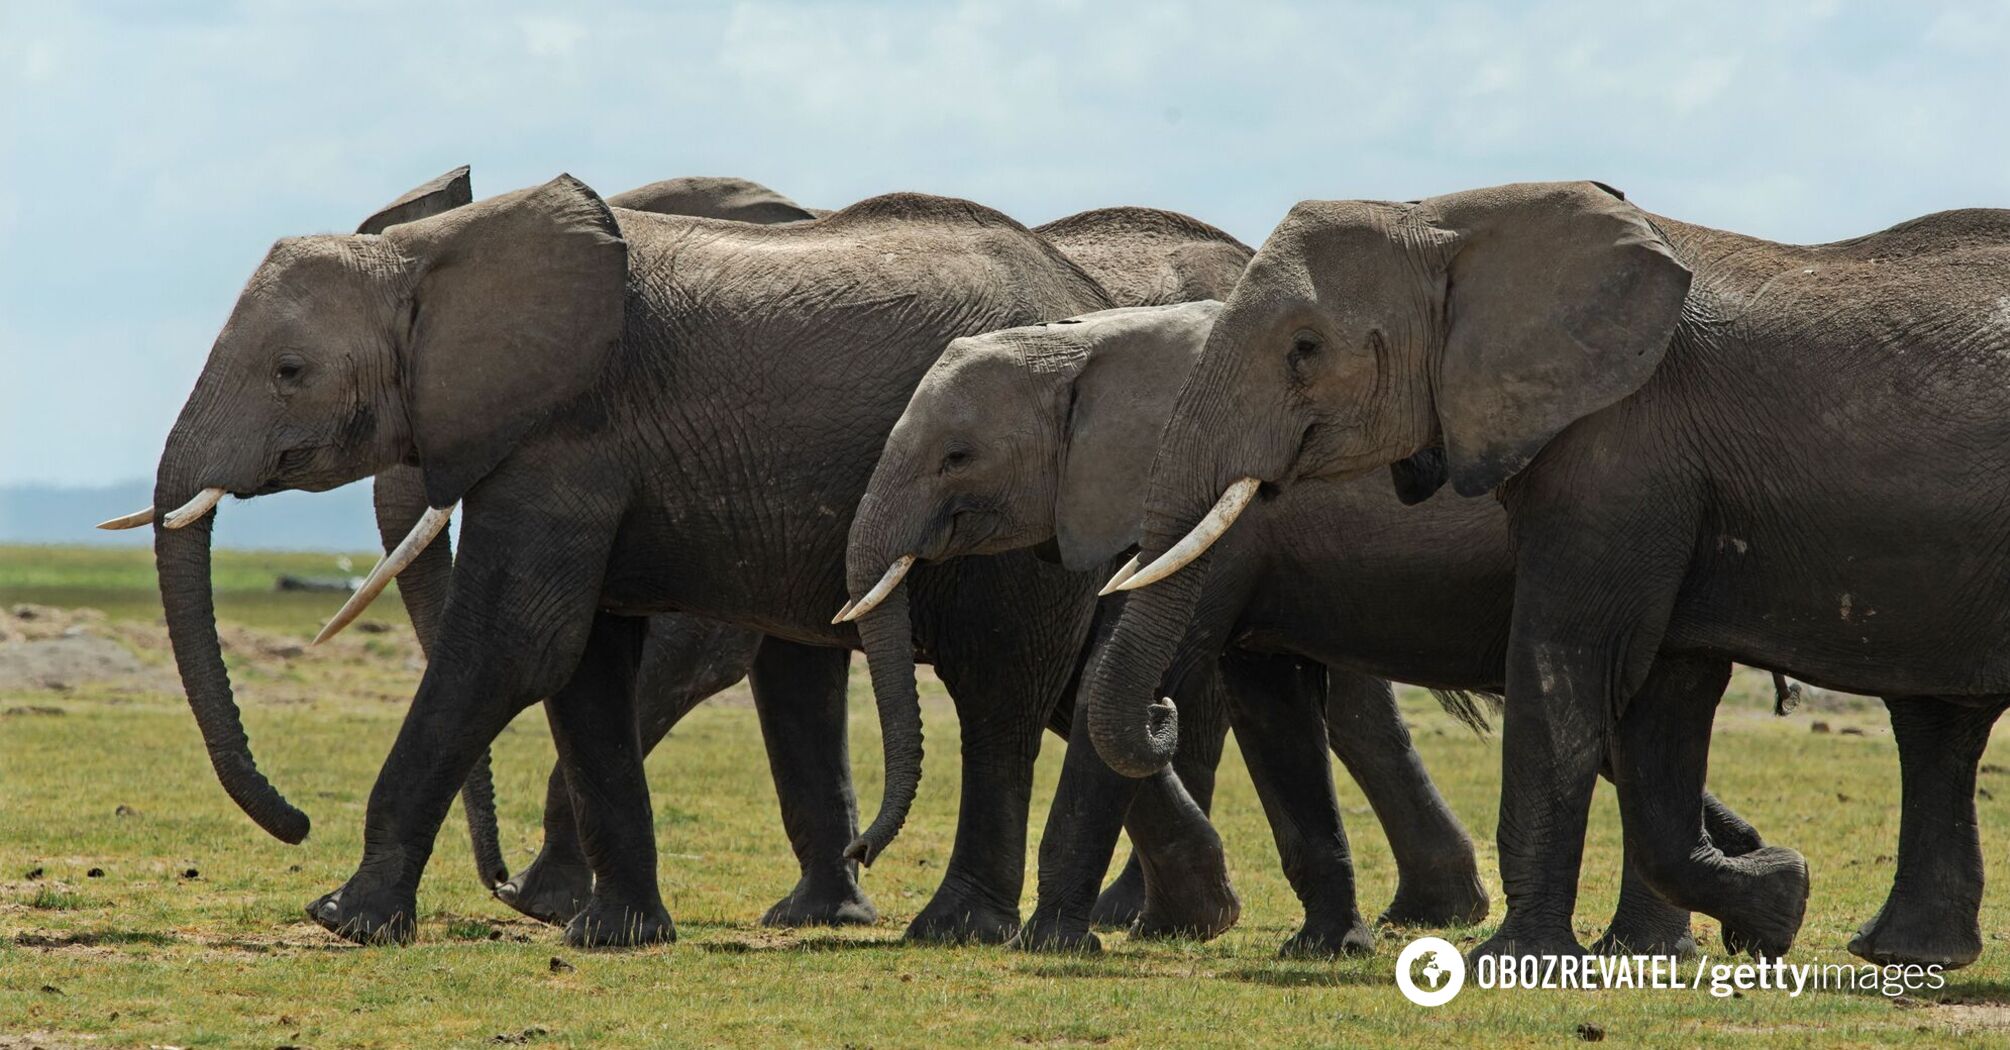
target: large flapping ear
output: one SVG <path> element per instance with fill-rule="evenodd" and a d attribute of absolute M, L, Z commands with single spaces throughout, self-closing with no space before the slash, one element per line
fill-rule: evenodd
<path fill-rule="evenodd" d="M 1635 392 L 1653 375 L 1673 335 L 1692 277 L 1642 211 L 1602 184 L 1581 182 L 1517 184 L 1429 199 L 1419 206 L 1434 224 L 1457 235 L 1449 270 L 1446 341 L 1438 367 L 1434 395 L 1454 488 L 1464 496 L 1485 494 L 1522 468 L 1564 427 Z"/>
<path fill-rule="evenodd" d="M 359 226 L 356 232 L 360 234 L 380 234 L 390 226 L 430 217 L 469 203 L 472 199 L 469 166 L 463 165 L 411 190 L 375 212 Z"/>
<path fill-rule="evenodd" d="M 412 263 L 414 319 L 405 362 L 408 412 L 432 507 L 448 507 L 498 464 L 526 432 L 587 389 L 600 376 L 623 330 L 627 277 L 626 244 L 608 208 L 589 187 L 564 174 L 545 185 L 496 197 L 430 218 L 389 228 L 386 235 Z"/>
<path fill-rule="evenodd" d="M 1152 464 L 1175 399 L 1202 348 L 1222 304 L 1211 300 L 1166 306 L 1129 308 L 1102 312 L 1070 324 L 1069 337 L 1081 351 L 1068 394 L 1055 513 L 1056 538 L 1063 565 L 1076 572 L 1097 568 L 1138 541 L 1144 498 Z"/>

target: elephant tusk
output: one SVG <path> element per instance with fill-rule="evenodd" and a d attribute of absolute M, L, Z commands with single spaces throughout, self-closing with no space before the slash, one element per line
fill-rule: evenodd
<path fill-rule="evenodd" d="M 412 563 L 447 525 L 455 508 L 451 506 L 443 509 L 429 508 L 399 545 L 373 568 L 369 575 L 337 613 L 317 635 L 311 644 L 318 645 L 338 633 L 356 619 L 388 585 L 390 581 Z"/>
<path fill-rule="evenodd" d="M 210 487 L 204 489 L 184 505 L 166 514 L 162 519 L 162 525 L 169 529 L 179 529 L 199 520 L 214 508 L 227 491 L 222 487 Z"/>
<path fill-rule="evenodd" d="M 1116 592 L 1122 584 L 1136 574 L 1140 568 L 1140 561 L 1138 556 L 1134 556 L 1121 567 L 1102 588 L 1098 593 L 1098 597 L 1107 596 Z"/>
<path fill-rule="evenodd" d="M 108 531 L 125 530 L 151 524 L 155 517 L 154 509 L 151 505 L 143 509 L 126 515 L 108 519 L 97 524 L 95 528 Z"/>
<path fill-rule="evenodd" d="M 1257 478 L 1244 477 L 1230 485 L 1211 509 L 1187 535 L 1148 566 L 1115 586 L 1117 590 L 1127 591 L 1145 587 L 1175 573 L 1200 556 L 1226 532 L 1252 500 L 1261 483 Z"/>
<path fill-rule="evenodd" d="M 855 604 L 841 614 L 843 622 L 853 622 L 863 617 L 879 605 L 902 580 L 915 563 L 915 555 L 905 554 L 894 560 L 880 580 Z"/>
<path fill-rule="evenodd" d="M 847 621 L 849 615 L 857 604 L 856 601 L 847 600 L 831 621 L 832 625 L 841 624 Z"/>

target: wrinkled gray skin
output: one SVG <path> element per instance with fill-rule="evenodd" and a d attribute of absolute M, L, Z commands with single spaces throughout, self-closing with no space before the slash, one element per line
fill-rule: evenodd
<path fill-rule="evenodd" d="M 1322 667 L 1331 685 L 1386 675 L 1450 690 L 1500 690 L 1514 584 L 1505 515 L 1494 504 L 1439 498 L 1406 510 L 1384 477 L 1309 483 L 1251 509 L 1213 552 L 1214 563 L 1183 640 L 1140 671 L 1173 697 L 1185 722 L 1191 686 L 1216 659 L 1225 665 L 1237 736 L 1271 818 L 1288 876 L 1306 904 L 1307 925 L 1285 948 L 1290 953 L 1331 951 L 1359 943 L 1345 838 L 1319 741 L 1324 736 L 1366 791 L 1397 855 L 1401 884 L 1386 920 L 1402 921 L 1426 900 L 1464 900 L 1475 922 L 1487 906 L 1468 839 L 1433 788 L 1386 688 L 1329 697 L 1321 727 L 1317 707 L 1263 684 L 1288 679 L 1293 660 Z M 890 437 L 868 491 L 901 514 L 877 529 L 938 560 L 963 553 L 1051 542 L 1062 560 L 1098 564 L 1135 542 L 1155 441 L 1221 307 L 1200 302 L 1160 308 L 1108 310 L 1067 321 L 958 339 L 924 378 Z M 1073 797 L 1078 773 L 1093 766 L 1083 734 L 1073 737 L 1054 812 L 1073 812 L 1072 826 L 1051 825 L 1042 842 L 1041 901 L 1022 936 L 1076 947 L 1088 943 L 1079 905 L 1110 849 Z M 1687 914 L 1660 901 L 1631 875 L 1604 944 L 1658 955 L 1693 950 Z M 1713 838 L 1739 853 L 1758 848 L 1757 834 L 1713 800 L 1706 814 Z M 1466 697 L 1440 694 L 1467 720 L 1476 714 Z M 935 467 L 954 455 L 955 470 Z"/>
<path fill-rule="evenodd" d="M 1097 579 L 1015 553 L 926 568 L 856 628 L 830 625 L 830 611 L 873 581 L 844 578 L 845 522 L 914 383 L 954 337 L 1109 306 L 1104 291 L 1051 246 L 1009 219 L 967 202 L 907 194 L 872 199 L 816 222 L 772 227 L 610 209 L 578 181 L 566 177 L 371 234 L 281 240 L 246 286 L 166 444 L 157 477 L 156 505 L 177 507 L 207 485 L 245 496 L 286 489 L 325 490 L 405 463 L 419 466 L 429 507 L 460 506 L 461 542 L 425 676 L 368 804 L 362 863 L 346 885 L 309 906 L 316 922 L 360 942 L 411 937 L 418 879 L 452 797 L 497 731 L 522 708 L 544 697 L 594 876 L 593 897 L 566 929 L 574 944 L 633 944 L 675 935 L 656 888 L 654 838 L 633 700 L 647 614 L 681 610 L 812 646 L 862 646 L 870 653 L 887 748 L 887 788 L 880 815 L 847 852 L 867 862 L 898 832 L 920 772 L 919 715 L 907 660 L 927 655 L 958 705 L 964 745 L 962 813 L 942 887 L 908 929 L 917 939 L 1003 939 L 1016 928 L 1031 770 L 1041 731 L 1070 684 L 1094 614 Z M 291 842 L 305 837 L 307 822 L 254 767 L 217 646 L 208 579 L 212 517 L 155 536 L 164 607 L 185 688 L 224 788 L 262 827 Z"/>
<path fill-rule="evenodd" d="M 846 754 L 845 687 L 850 656 L 846 649 L 804 646 L 700 618 L 669 614 L 651 619 L 636 683 L 642 749 L 646 755 L 695 704 L 747 677 L 763 729 L 786 832 L 799 861 L 799 883 L 761 917 L 766 925 L 863 924 L 875 921 L 878 913 L 857 882 L 857 865 L 842 854 L 856 834 L 856 806 Z M 590 900 L 592 881 L 562 766 L 555 765 L 548 780 L 541 849 L 531 865 L 511 879 L 500 849 L 486 754 L 462 791 L 479 876 L 500 900 L 526 915 L 563 926 Z M 809 221 L 817 214 L 758 184 L 738 178 L 691 177 L 662 180 L 609 198 L 610 206 L 764 223 Z M 450 537 L 443 534 L 400 575 L 399 589 L 423 648 L 430 649 L 444 606 L 452 564 Z M 405 194 L 367 219 L 357 232 L 376 235 L 391 225 L 439 214 L 472 201 L 469 171 L 464 165 Z M 374 491 L 378 524 L 386 553 L 402 540 L 426 509 L 422 475 L 416 467 L 400 465 L 377 476 Z"/>
<path fill-rule="evenodd" d="M 1149 450 L 1219 303 L 1205 302 L 1112 310 L 1052 324 L 957 340 L 924 378 L 887 442 L 853 531 L 852 563 L 881 564 L 907 552 L 937 563 L 960 556 L 1046 545 L 1067 567 L 1101 567 L 1133 545 Z M 1476 922 L 1488 907 L 1469 838 L 1438 795 L 1410 744 L 1387 684 L 1369 676 L 1248 652 L 1191 678 L 1174 697 L 1189 714 L 1228 700 L 1237 736 L 1272 822 L 1287 875 L 1304 905 L 1308 922 L 1283 948 L 1288 955 L 1328 955 L 1370 949 L 1374 938 L 1356 907 L 1351 862 L 1325 755 L 1326 723 L 1348 728 L 1332 735 L 1332 747 L 1370 796 L 1396 849 L 1402 876 L 1397 902 L 1384 918 L 1406 924 Z M 1125 779 L 1108 771 L 1075 734 L 1041 852 L 1041 903 L 1018 940 L 1030 948 L 1094 949 L 1089 908 L 1130 795 Z"/>
<path fill-rule="evenodd" d="M 1510 636 L 1499 853 L 1509 912 L 1478 955 L 1577 952 L 1571 924 L 1588 799 L 1601 762 L 1611 762 L 1629 848 L 1649 884 L 1678 904 L 1718 916 L 1732 945 L 1774 956 L 1790 947 L 1806 904 L 1805 862 L 1779 846 L 1731 857 L 1695 835 L 1710 723 L 1731 660 L 1773 669 L 1829 688 L 1887 696 L 1906 767 L 1899 867 L 1890 899 L 1850 947 L 1877 961 L 1967 963 L 1979 950 L 1980 856 L 1973 815 L 1974 764 L 2010 688 L 2004 462 L 2010 436 L 2010 327 L 2001 320 L 2010 274 L 2010 211 L 1940 212 L 1855 240 L 1808 247 L 1782 245 L 1649 215 L 1598 183 L 1514 184 L 1415 202 L 1304 202 L 1276 229 L 1231 297 L 1174 411 L 1151 476 L 1142 548 L 1148 560 L 1177 542 L 1230 482 L 1251 476 L 1278 490 L 1401 464 L 1399 483 L 1419 499 L 1448 478 L 1462 496 L 1496 493 L 1508 511 L 1518 584 Z M 1128 772 L 1156 769 L 1172 749 L 1148 721 L 1148 695 L 1116 688 L 1110 657 L 1094 673 L 1091 731 L 1099 752 Z M 1129 603 L 1117 632 L 1149 643 L 1183 620 L 1191 584 L 1145 588 Z M 1206 555 L 1166 583 L 1206 572 Z"/>

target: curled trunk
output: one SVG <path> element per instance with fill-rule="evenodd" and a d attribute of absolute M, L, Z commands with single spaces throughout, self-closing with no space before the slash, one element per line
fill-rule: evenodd
<path fill-rule="evenodd" d="M 1212 552 L 1204 553 L 1182 571 L 1140 590 L 1127 592 L 1115 626 L 1089 679 L 1087 722 L 1091 740 L 1103 760 L 1119 773 L 1136 778 L 1153 775 L 1170 763 L 1177 747 L 1178 715 L 1170 700 L 1161 694 L 1161 684 L 1178 678 L 1187 668 L 1175 666 L 1212 560 Z"/>
<path fill-rule="evenodd" d="M 214 513 L 176 531 L 155 525 L 155 547 L 158 579 L 171 643 L 184 689 L 218 780 L 235 803 L 263 829 L 283 841 L 297 845 L 310 833 L 309 817 L 289 803 L 256 767 L 234 698 L 216 628 L 210 572 Z M 163 480 L 157 486 L 154 505 L 172 507 L 185 503 L 197 487 Z"/>
<path fill-rule="evenodd" d="M 884 790 L 878 814 L 864 832 L 846 849 L 846 857 L 869 866 L 901 830 L 916 795 L 922 762 L 922 736 L 907 585 L 896 586 L 874 610 L 856 622 L 866 655 L 882 732 L 885 767 Z"/>
<path fill-rule="evenodd" d="M 398 589 L 422 649 L 429 658 L 442 621 L 453 566 L 451 536 L 443 534 L 428 545 L 398 577 Z M 500 845 L 489 752 L 485 749 L 462 787 L 461 796 L 478 875 L 485 888 L 493 890 L 510 878 Z M 386 553 L 402 541 L 428 508 L 423 489 L 423 476 L 417 468 L 399 465 L 380 474 L 373 483 L 373 497 L 381 540 Z"/>

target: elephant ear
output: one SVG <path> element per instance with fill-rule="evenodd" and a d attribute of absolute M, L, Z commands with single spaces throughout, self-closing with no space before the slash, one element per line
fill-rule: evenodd
<path fill-rule="evenodd" d="M 1421 205 L 1438 226 L 1454 231 L 1457 241 L 1449 266 L 1446 342 L 1438 365 L 1434 395 L 1452 482 L 1462 496 L 1484 495 L 1520 470 L 1568 425 L 1639 390 L 1657 368 L 1674 332 L 1692 277 L 1642 211 L 1599 183 L 1519 184 L 1435 198 Z"/>
<path fill-rule="evenodd" d="M 1433 445 L 1391 465 L 1390 471 L 1396 493 L 1401 503 L 1408 507 L 1424 502 L 1437 492 L 1449 478 L 1444 448 L 1439 445 Z"/>
<path fill-rule="evenodd" d="M 375 212 L 359 226 L 356 232 L 360 234 L 381 234 L 390 226 L 430 217 L 470 203 L 472 199 L 471 192 L 470 167 L 463 165 L 413 189 Z"/>
<path fill-rule="evenodd" d="M 1061 564 L 1074 572 L 1099 568 L 1139 540 L 1146 487 L 1172 404 L 1200 352 L 1222 304 L 1210 300 L 1166 306 L 1123 309 L 1082 321 L 1069 332 L 1082 351 L 1066 392 L 1061 465 L 1054 517 Z"/>
<path fill-rule="evenodd" d="M 496 197 L 430 218 L 389 228 L 386 235 L 413 264 L 412 325 L 404 365 L 407 403 L 430 506 L 449 507 L 505 458 L 524 434 L 593 386 L 623 332 L 627 277 L 627 247 L 609 209 L 590 188 L 564 174 L 542 186 Z"/>

